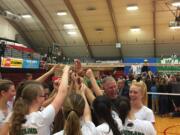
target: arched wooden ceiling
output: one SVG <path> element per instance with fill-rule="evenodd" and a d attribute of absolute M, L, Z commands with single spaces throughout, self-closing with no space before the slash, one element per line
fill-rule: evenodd
<path fill-rule="evenodd" d="M 175 30 L 169 29 L 169 21 L 174 20 L 175 18 L 172 12 L 174 12 L 176 8 L 171 5 L 171 0 L 0 0 L 0 7 L 2 11 L 7 10 L 18 15 L 29 14 L 33 16 L 30 18 L 23 18 L 18 21 L 9 20 L 11 23 L 30 45 L 38 51 L 46 52 L 48 46 L 52 46 L 53 43 L 59 44 L 65 55 L 69 57 L 79 57 L 83 56 L 90 57 L 115 57 L 119 58 L 128 57 L 151 57 L 165 55 L 169 55 L 174 52 L 178 54 L 180 53 L 180 29 Z M 126 11 L 126 6 L 132 4 L 137 4 L 139 8 L 137 11 Z M 137 26 L 141 28 L 141 31 L 135 32 L 129 31 L 132 26 Z M 59 11 L 67 11 L 67 16 L 59 16 L 55 13 Z M 73 24 L 74 27 L 69 29 L 64 27 L 64 24 Z M 75 31 L 77 35 L 68 35 L 67 31 Z M 115 47 L 115 43 L 121 43 L 121 49 Z"/>

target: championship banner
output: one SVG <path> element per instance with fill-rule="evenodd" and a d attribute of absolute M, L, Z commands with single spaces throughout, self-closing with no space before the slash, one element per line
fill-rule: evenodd
<path fill-rule="evenodd" d="M 22 68 L 23 63 L 23 59 L 16 58 L 12 58 L 8 57 L 8 58 L 1 57 L 1 67 L 12 68 Z"/>
<path fill-rule="evenodd" d="M 180 66 L 173 66 L 173 63 L 175 65 L 176 64 L 180 64 L 180 58 L 176 57 L 172 57 L 168 58 L 162 58 L 157 60 L 157 63 L 164 64 L 172 64 L 172 66 L 159 66 L 158 69 L 159 72 L 175 72 L 180 71 Z"/>
<path fill-rule="evenodd" d="M 38 69 L 39 67 L 40 62 L 37 60 L 32 60 L 24 59 L 23 64 L 23 68 L 29 68 L 34 69 Z"/>

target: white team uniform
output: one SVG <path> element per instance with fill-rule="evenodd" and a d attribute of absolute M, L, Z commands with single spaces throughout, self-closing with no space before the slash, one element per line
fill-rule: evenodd
<path fill-rule="evenodd" d="M 51 105 L 48 106 L 41 111 L 35 112 L 33 112 L 25 116 L 26 120 L 25 124 L 22 125 L 22 134 L 24 135 L 28 134 L 26 135 L 50 135 L 50 126 L 52 123 L 54 119 L 55 115 L 55 110 L 53 106 Z"/>
<path fill-rule="evenodd" d="M 95 128 L 94 122 L 93 124 L 90 120 L 89 122 L 81 122 L 82 127 L 81 129 L 82 135 L 113 135 L 112 130 L 108 130 L 110 129 L 108 124 L 107 123 L 103 123 L 100 125 L 96 127 Z M 113 118 L 116 122 L 118 126 L 120 132 L 120 129 L 122 129 L 122 122 L 118 116 L 118 114 L 116 112 L 112 111 L 112 116 Z M 59 132 L 53 135 L 64 135 L 64 131 L 63 130 Z"/>
<path fill-rule="evenodd" d="M 97 131 L 98 131 L 98 135 L 113 135 L 112 129 L 111 131 L 110 128 L 108 124 L 106 123 L 102 123 L 102 124 L 96 127 Z M 121 131 L 123 127 L 122 125 L 122 121 L 121 120 L 116 112 L 112 111 L 112 116 L 115 121 L 117 124 L 119 131 Z"/>
<path fill-rule="evenodd" d="M 0 129 L 2 125 L 5 121 L 6 123 L 6 120 L 7 116 L 11 113 L 12 109 L 12 108 L 7 102 L 7 109 L 8 109 L 7 113 L 4 113 L 1 109 L 0 112 Z"/>
<path fill-rule="evenodd" d="M 150 121 L 150 122 L 154 123 L 155 122 L 155 118 L 152 110 L 145 106 L 143 106 L 139 111 L 135 113 L 135 116 L 137 119 Z"/>
<path fill-rule="evenodd" d="M 94 124 L 95 123 L 93 123 L 90 121 L 86 122 L 83 122 L 81 128 L 82 135 L 98 135 L 97 132 L 96 128 Z M 55 135 L 64 135 L 64 130 L 61 131 L 54 134 Z"/>
<path fill-rule="evenodd" d="M 122 135 L 156 135 L 156 132 L 151 122 L 143 120 L 135 119 L 136 120 L 131 120 L 127 119 L 125 122 L 125 124 L 123 128 L 123 130 L 121 130 Z"/>

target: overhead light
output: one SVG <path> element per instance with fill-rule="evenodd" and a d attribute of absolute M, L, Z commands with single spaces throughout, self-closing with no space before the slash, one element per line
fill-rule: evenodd
<path fill-rule="evenodd" d="M 134 27 L 134 26 L 129 29 L 133 32 L 139 32 L 141 30 L 140 27 L 136 27 L 138 26 Z"/>
<path fill-rule="evenodd" d="M 178 0 L 173 0 L 172 5 L 176 7 L 180 7 L 180 1 Z"/>
<path fill-rule="evenodd" d="M 13 13 L 7 10 L 5 11 L 4 12 L 4 13 L 9 14 L 13 14 Z"/>
<path fill-rule="evenodd" d="M 19 21 L 22 17 L 19 15 L 18 15 L 6 10 L 7 11 L 2 11 L 1 15 L 8 19 L 16 21 Z"/>
<path fill-rule="evenodd" d="M 59 11 L 61 12 L 57 12 L 58 17 L 59 16 L 63 16 L 67 15 L 67 12 L 65 11 Z"/>
<path fill-rule="evenodd" d="M 180 29 L 180 26 L 173 26 L 171 27 L 169 28 L 171 29 Z"/>
<path fill-rule="evenodd" d="M 67 33 L 70 35 L 76 35 L 78 33 L 74 31 L 68 31 Z"/>
<path fill-rule="evenodd" d="M 176 7 L 180 7 L 180 2 L 176 2 L 172 3 L 172 5 Z"/>
<path fill-rule="evenodd" d="M 20 16 L 23 18 L 29 18 L 33 17 L 29 14 L 25 14 Z"/>
<path fill-rule="evenodd" d="M 128 5 L 126 9 L 129 11 L 134 11 L 139 9 L 137 5 L 133 4 L 132 5 Z"/>
<path fill-rule="evenodd" d="M 65 29 L 73 29 L 74 27 L 74 25 L 72 24 L 65 24 L 63 25 Z"/>

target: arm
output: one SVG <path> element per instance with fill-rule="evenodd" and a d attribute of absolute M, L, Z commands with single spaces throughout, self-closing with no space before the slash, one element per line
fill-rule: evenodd
<path fill-rule="evenodd" d="M 93 101 L 94 101 L 95 97 L 91 90 L 88 88 L 87 88 L 85 92 L 86 97 L 90 104 L 92 105 Z"/>
<path fill-rule="evenodd" d="M 55 109 L 56 113 L 57 115 L 57 113 L 62 106 L 64 100 L 68 92 L 68 87 L 69 73 L 70 66 L 67 66 L 67 64 L 64 68 L 62 78 L 61 83 L 58 89 L 58 92 L 55 98 L 52 102 L 51 104 Z"/>
<path fill-rule="evenodd" d="M 88 103 L 85 95 L 86 88 L 85 84 L 82 84 L 81 89 L 81 94 L 85 101 L 85 105 L 84 112 L 83 116 L 85 121 L 91 121 L 92 120 L 91 115 L 91 111 Z"/>
<path fill-rule="evenodd" d="M 47 106 L 53 101 L 57 94 L 58 93 L 54 93 L 53 95 L 43 102 L 42 107 L 46 107 Z"/>
<path fill-rule="evenodd" d="M 88 69 L 86 73 L 86 76 L 90 79 L 93 89 L 94 93 L 95 91 L 96 96 L 104 95 L 103 94 L 103 93 L 99 86 L 98 85 L 95 78 L 93 73 L 91 69 Z"/>
<path fill-rule="evenodd" d="M 45 81 L 50 75 L 54 73 L 54 72 L 57 67 L 57 65 L 54 66 L 47 72 L 35 80 L 41 83 Z"/>
<path fill-rule="evenodd" d="M 9 123 L 4 123 L 0 129 L 1 130 L 0 135 L 8 135 L 9 131 Z"/>

